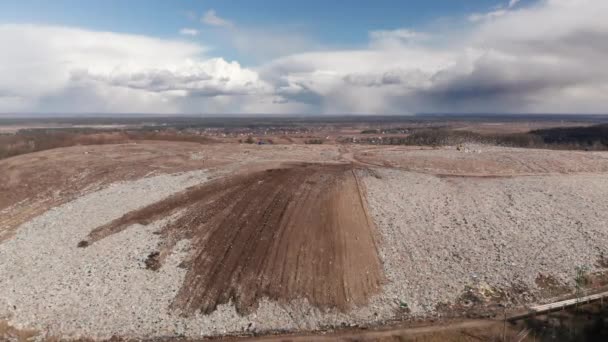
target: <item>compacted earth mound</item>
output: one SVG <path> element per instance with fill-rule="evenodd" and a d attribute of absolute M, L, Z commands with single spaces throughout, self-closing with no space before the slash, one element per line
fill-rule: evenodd
<path fill-rule="evenodd" d="M 80 340 L 118 338 L 164 340 L 179 336 L 196 340 L 227 335 L 314 331 L 352 325 L 368 328 L 396 321 L 406 323 L 417 319 L 500 315 L 507 309 L 542 303 L 575 289 L 579 278 L 590 279 L 588 287 L 603 286 L 608 250 L 607 154 L 600 152 L 549 151 L 468 145 L 443 149 L 317 145 L 206 145 L 146 143 L 134 145 L 79 146 L 29 154 L 0 161 L 0 195 L 0 341 L 5 334 Z"/>
<path fill-rule="evenodd" d="M 377 252 L 373 224 L 367 213 L 366 202 L 351 165 L 291 164 L 280 168 L 220 179 L 194 187 L 126 215 L 92 231 L 86 240 L 80 242 L 78 247 L 86 247 L 95 242 L 122 231 L 137 223 L 148 224 L 171 216 L 175 217 L 158 232 L 162 238 L 158 251 L 150 254 L 145 265 L 152 270 L 159 269 L 179 241 L 189 238 L 191 249 L 188 258 L 181 264 L 189 271 L 171 306 L 189 314 L 201 309 L 202 313 L 211 313 L 221 304 L 233 301 L 238 312 L 244 314 L 252 312 L 261 298 L 285 302 L 303 298 L 318 308 L 345 311 L 354 306 L 365 304 L 372 295 L 378 293 L 383 282 L 383 272 Z"/>
<path fill-rule="evenodd" d="M 0 243 L 13 236 L 19 226 L 52 208 L 80 197 L 84 194 L 102 189 L 115 182 L 134 180 L 154 174 L 167 174 L 208 168 L 224 164 L 225 160 L 192 158 L 203 148 L 199 144 L 166 142 L 145 142 L 137 144 L 74 146 L 26 154 L 0 160 Z M 204 146 L 206 151 L 217 147 Z"/>

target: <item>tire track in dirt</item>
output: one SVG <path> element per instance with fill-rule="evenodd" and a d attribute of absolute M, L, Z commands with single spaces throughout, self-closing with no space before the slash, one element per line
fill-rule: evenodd
<path fill-rule="evenodd" d="M 82 247 L 125 229 L 135 223 L 149 223 L 177 213 L 178 218 L 165 226 L 159 233 L 163 238 L 158 253 L 150 254 L 148 266 L 153 269 L 159 268 L 177 242 L 183 239 L 191 239 L 190 258 L 183 263 L 188 270 L 182 286 L 171 307 L 191 313 L 197 310 L 207 313 L 214 311 L 218 305 L 232 301 L 240 314 L 252 312 L 260 299 L 266 297 L 283 303 L 302 298 L 322 309 L 335 308 L 344 312 L 355 306 L 365 304 L 370 296 L 378 292 L 385 279 L 376 248 L 375 230 L 367 212 L 352 165 L 293 164 L 285 167 L 226 178 L 198 186 L 122 217 L 91 232 L 87 241 L 80 242 Z"/>

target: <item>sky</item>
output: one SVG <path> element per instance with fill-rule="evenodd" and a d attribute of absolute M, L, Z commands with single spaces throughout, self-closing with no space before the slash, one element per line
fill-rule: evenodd
<path fill-rule="evenodd" d="M 426 113 L 608 113 L 608 12 L 608 0 L 374 0 L 299 1 L 159 0 L 3 0 L 0 8 L 0 113 L 149 113 L 172 114 L 405 114 Z"/>

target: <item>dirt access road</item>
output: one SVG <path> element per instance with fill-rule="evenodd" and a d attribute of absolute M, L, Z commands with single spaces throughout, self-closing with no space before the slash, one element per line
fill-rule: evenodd
<path fill-rule="evenodd" d="M 340 330 L 321 334 L 280 335 L 238 339 L 238 341 L 250 341 L 263 342 L 286 341 L 294 342 L 305 341 L 351 341 L 372 342 L 411 341 L 442 342 L 447 341 L 470 342 L 502 340 L 503 326 L 501 322 L 490 320 L 468 320 L 465 321 L 408 327 L 386 327 L 362 330 L 357 328 Z M 532 339 L 516 338 L 520 333 L 509 325 L 504 331 L 507 341 L 528 341 Z"/>

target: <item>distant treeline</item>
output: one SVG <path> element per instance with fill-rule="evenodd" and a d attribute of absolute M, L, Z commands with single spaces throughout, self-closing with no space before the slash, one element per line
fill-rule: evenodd
<path fill-rule="evenodd" d="M 608 147 L 608 124 L 602 124 L 588 127 L 578 127 L 556 128 L 537 130 L 531 131 L 530 134 L 541 137 L 545 144 L 554 145 L 561 145 L 582 147 L 587 148 L 591 148 L 595 147 L 604 148 Z"/>
<path fill-rule="evenodd" d="M 512 147 L 562 149 L 587 150 L 608 150 L 608 123 L 594 126 L 582 127 L 554 128 L 534 130 L 526 133 L 494 134 L 484 134 L 468 131 L 445 129 L 446 128 L 417 130 L 405 137 L 371 137 L 342 139 L 341 142 L 356 142 L 365 144 L 388 145 L 440 146 L 453 145 L 468 143 L 478 143 Z"/>
<path fill-rule="evenodd" d="M 0 135 L 0 159 L 6 158 L 18 155 L 57 148 L 79 145 L 88 145 L 115 144 L 146 140 L 171 141 L 177 141 L 203 143 L 209 143 L 214 141 L 209 138 L 197 135 L 189 135 L 169 130 L 165 131 L 148 131 L 134 130 L 130 131 L 124 130 L 102 131 L 84 128 L 77 129 L 38 129 L 20 130 L 17 134 L 5 135 Z"/>
<path fill-rule="evenodd" d="M 414 130 L 411 128 L 403 128 L 399 127 L 397 128 L 393 128 L 373 129 L 368 129 L 361 131 L 361 134 L 406 134 L 411 132 Z M 434 127 L 437 128 L 439 127 Z"/>

